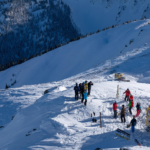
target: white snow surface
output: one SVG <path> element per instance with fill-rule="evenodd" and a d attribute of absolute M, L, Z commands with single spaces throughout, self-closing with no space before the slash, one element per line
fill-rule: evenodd
<path fill-rule="evenodd" d="M 27 86 L 19 88 L 15 88 L 3 91 L 0 92 L 0 98 L 1 96 L 0 104 L 4 106 L 1 108 L 1 125 L 5 125 L 0 131 L 0 150 L 24 150 L 28 149 L 35 150 L 52 150 L 50 149 L 59 150 L 94 150 L 99 147 L 105 150 L 117 150 L 122 147 L 132 150 L 148 150 L 150 145 L 149 139 L 150 135 L 145 130 L 146 118 L 145 120 L 146 109 L 149 104 L 150 92 L 149 94 L 150 88 L 149 84 L 141 83 L 137 83 L 133 77 L 126 75 L 132 82 L 122 82 L 114 81 L 114 74 L 110 75 L 97 75 L 97 78 L 91 78 L 94 84 L 92 88 L 91 96 L 88 99 L 87 106 L 83 105 L 80 100 L 76 101 L 74 99 L 74 93 L 73 88 L 75 82 L 82 82 L 87 79 L 90 80 L 90 78 L 83 77 L 73 80 L 69 78 L 65 80 L 41 85 Z M 127 102 L 124 102 L 122 94 L 126 89 L 128 86 L 134 96 L 135 103 L 141 102 L 142 106 L 142 112 L 139 116 L 143 119 L 138 121 L 135 132 L 130 141 L 124 139 L 116 136 L 115 131 L 118 128 L 132 134 L 130 129 L 125 128 L 132 118 L 128 113 L 126 116 L 127 123 L 123 124 L 121 123 L 120 116 L 116 121 L 113 117 L 112 105 L 114 101 L 118 101 L 118 113 L 123 105 L 127 106 Z M 91 113 L 96 112 L 95 118 L 99 121 L 96 123 L 91 123 Z M 120 95 L 119 99 L 116 99 L 116 93 L 117 85 L 120 85 Z M 133 138 L 137 138 L 143 145 L 142 147 L 138 147 Z M 102 128 L 100 128 L 99 113 L 100 111 L 102 114 Z M 44 89 L 49 89 L 49 94 L 43 95 Z M 133 114 L 136 114 L 136 109 L 134 106 Z M 12 121 L 11 119 L 12 115 L 16 115 Z M 25 135 L 30 134 L 29 137 Z M 38 129 L 35 131 L 32 129 Z"/>
<path fill-rule="evenodd" d="M 99 147 L 105 150 L 119 150 L 119 148 L 127 148 L 130 150 L 150 150 L 150 134 L 145 131 L 146 125 L 146 109 L 150 104 L 150 87 L 149 83 L 150 75 L 150 33 L 150 29 L 149 20 L 144 20 L 117 27 L 88 37 L 59 48 L 44 55 L 30 60 L 20 65 L 11 68 L 0 73 L 1 84 L 0 97 L 0 149 L 3 150 L 86 150 L 94 150 Z M 120 116 L 116 119 L 113 118 L 112 104 L 117 100 L 118 106 L 119 113 L 122 105 L 128 106 L 128 103 L 123 100 L 123 93 L 128 87 L 134 97 L 134 103 L 140 102 L 142 107 L 142 112 L 137 120 L 136 130 L 134 134 L 131 133 L 130 129 L 125 126 L 131 121 L 132 117 L 128 112 L 126 115 L 126 124 L 121 124 Z M 75 83 L 81 83 L 86 80 L 91 81 L 95 84 L 92 87 L 91 95 L 88 99 L 87 106 L 82 105 L 81 100 L 76 101 L 74 98 L 74 89 Z M 131 139 L 128 141 L 115 135 L 117 127 L 131 134 Z M 121 72 L 131 82 L 119 82 L 114 80 L 114 72 Z M 5 85 L 14 81 L 16 80 L 16 84 L 7 90 L 4 90 Z M 96 123 L 91 123 L 91 113 L 96 112 L 95 118 L 99 121 Z M 136 144 L 134 140 L 136 137 L 142 143 L 141 147 Z M 102 129 L 100 125 L 99 113 L 102 112 Z M 119 85 L 119 99 L 116 98 L 117 85 Z M 134 116 L 136 113 L 136 108 L 134 105 L 133 112 Z M 49 93 L 44 95 L 44 91 L 48 89 Z M 130 45 L 130 41 L 133 41 Z"/>
<path fill-rule="evenodd" d="M 98 30 L 102 30 L 104 28 L 109 27 L 116 24 L 120 24 L 124 22 L 137 19 L 138 21 L 142 18 L 148 18 L 150 17 L 149 0 L 63 0 L 70 8 L 73 22 L 74 22 L 81 32 L 83 34 L 94 32 Z"/>
<path fill-rule="evenodd" d="M 25 85 L 29 85 L 45 83 L 49 82 L 58 81 L 78 74 L 100 65 L 100 64 L 104 64 L 108 67 L 110 71 L 116 70 L 117 71 L 121 71 L 136 75 L 142 81 L 141 79 L 149 76 L 150 74 L 149 66 L 150 60 L 150 48 L 149 50 L 150 44 L 149 40 L 150 36 L 150 24 L 148 24 L 150 21 L 149 19 L 147 20 L 134 22 L 116 27 L 87 37 L 77 41 L 69 43 L 69 44 L 58 48 L 43 55 L 32 59 L 20 65 L 18 65 L 4 71 L 0 72 L 0 78 L 1 80 L 0 89 L 5 89 L 6 84 L 12 87 L 19 87 Z M 17 83 L 13 86 L 10 85 L 16 80 Z M 119 66 L 121 62 L 121 67 Z M 124 46 L 127 45 L 127 47 Z"/>

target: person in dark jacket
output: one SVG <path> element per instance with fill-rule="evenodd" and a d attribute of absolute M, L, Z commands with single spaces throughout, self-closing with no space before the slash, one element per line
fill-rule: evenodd
<path fill-rule="evenodd" d="M 116 102 L 116 100 L 113 104 L 114 117 L 115 118 L 117 118 L 117 107 L 118 107 Z"/>
<path fill-rule="evenodd" d="M 74 86 L 75 96 L 75 100 L 78 100 L 78 96 L 79 88 L 77 82 L 75 88 Z"/>
<path fill-rule="evenodd" d="M 91 91 L 91 87 L 93 84 L 91 80 L 88 84 L 88 95 L 89 97 Z"/>
<path fill-rule="evenodd" d="M 126 110 L 124 106 L 125 105 L 122 105 L 121 114 L 121 122 L 124 123 L 126 122 L 125 115 L 125 110 Z"/>
<path fill-rule="evenodd" d="M 81 88 L 80 86 L 80 91 L 82 95 L 81 103 L 83 103 L 84 99 L 84 83 L 83 81 Z"/>
<path fill-rule="evenodd" d="M 80 92 L 79 90 L 80 99 L 82 99 L 82 92 L 81 91 L 82 87 L 82 83 L 80 83 L 79 86 Z"/>
<path fill-rule="evenodd" d="M 134 132 L 135 130 L 136 120 L 134 115 L 133 118 L 130 123 L 131 125 L 131 131 Z"/>

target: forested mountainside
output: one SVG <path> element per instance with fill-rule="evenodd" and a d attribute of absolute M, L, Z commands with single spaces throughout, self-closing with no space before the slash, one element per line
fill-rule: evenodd
<path fill-rule="evenodd" d="M 41 53 L 47 49 L 55 47 L 57 45 L 70 41 L 70 39 L 75 38 L 80 36 L 80 32 L 77 29 L 70 16 L 71 12 L 69 7 L 61 1 L 51 0 L 9 0 L 7 1 L 0 1 L 0 65 L 3 66 L 11 62 L 15 63 L 23 59 L 27 59 Z"/>
<path fill-rule="evenodd" d="M 148 0 L 84 0 L 81 1 L 77 0 L 4 0 L 0 0 L 0 70 L 4 70 L 12 66 L 23 62 L 29 59 L 58 47 L 58 45 L 65 44 L 84 35 L 97 32 L 96 31 L 105 29 L 114 25 L 121 25 L 123 22 L 137 20 L 150 17 L 150 7 L 149 9 L 150 1 Z"/>

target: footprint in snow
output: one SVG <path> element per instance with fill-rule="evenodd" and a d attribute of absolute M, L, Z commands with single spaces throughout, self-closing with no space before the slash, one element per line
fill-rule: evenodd
<path fill-rule="evenodd" d="M 32 132 L 37 130 L 38 129 L 33 129 L 33 131 L 29 131 L 28 134 L 25 135 L 27 136 L 31 135 Z"/>

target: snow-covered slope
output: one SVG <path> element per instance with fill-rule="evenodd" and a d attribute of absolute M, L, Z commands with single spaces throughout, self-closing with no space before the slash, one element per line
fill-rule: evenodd
<path fill-rule="evenodd" d="M 130 83 L 113 81 L 114 75 L 106 75 L 98 73 L 93 74 L 90 70 L 91 76 L 86 77 L 86 73 L 83 73 L 77 76 L 58 82 L 44 84 L 31 86 L 23 86 L 25 87 L 11 89 L 0 92 L 0 106 L 1 116 L 0 125 L 4 125 L 4 128 L 0 129 L 0 149 L 3 150 L 44 150 L 94 150 L 99 147 L 105 150 L 117 150 L 120 148 L 129 148 L 129 150 L 148 150 L 150 146 L 149 140 L 150 136 L 144 129 L 145 129 L 146 120 L 145 119 L 146 109 L 149 104 L 150 93 L 149 95 L 150 88 L 149 84 L 139 83 L 136 82 L 134 77 L 127 76 L 131 81 Z M 129 105 L 122 99 L 122 94 L 127 87 L 129 88 L 134 96 L 135 100 L 134 102 L 141 102 L 142 112 L 138 121 L 135 134 L 131 136 L 131 140 L 128 141 L 115 135 L 115 130 L 119 128 L 129 133 L 131 133 L 130 129 L 127 129 L 126 126 L 132 118 L 127 112 L 126 118 L 127 122 L 122 124 L 119 116 L 116 120 L 113 117 L 112 103 L 117 100 L 118 104 L 118 111 L 120 111 L 122 105 Z M 93 81 L 94 85 L 92 89 L 91 95 L 88 100 L 86 108 L 80 101 L 74 101 L 74 93 L 73 89 L 75 82 L 79 83 L 88 79 Z M 91 123 L 91 113 L 96 112 L 95 118 L 99 121 L 96 123 Z M 120 89 L 120 98 L 116 99 L 116 90 L 119 83 Z M 100 111 L 102 114 L 102 128 L 100 128 L 99 115 Z M 141 142 L 143 146 L 139 147 L 134 140 L 136 138 Z M 49 89 L 49 93 L 45 95 L 42 94 L 45 89 Z M 134 106 L 133 110 L 133 114 L 136 114 L 136 109 Z M 9 105 L 12 109 L 6 109 Z M 103 71 L 102 67 L 99 71 Z M 14 116 L 13 120 L 10 119 Z M 15 99 L 21 99 L 19 101 Z M 4 116 L 7 115 L 7 118 Z"/>
<path fill-rule="evenodd" d="M 118 27 L 101 32 L 88 37 L 68 44 L 53 51 L 47 53 L 39 57 L 34 58 L 20 65 L 15 66 L 8 69 L 4 71 L 0 72 L 0 77 L 1 81 L 0 88 L 3 89 L 5 88 L 6 84 L 10 86 L 16 81 L 17 83 L 12 87 L 18 87 L 24 85 L 29 85 L 49 82 L 61 80 L 77 74 L 87 70 L 101 63 L 105 63 L 106 60 L 109 61 L 113 60 L 113 58 L 120 56 L 121 62 L 126 64 L 127 63 L 129 64 L 127 68 L 125 67 L 125 71 L 131 74 L 138 74 L 145 77 L 149 75 L 149 56 L 150 48 L 149 50 L 150 26 L 148 23 L 150 20 L 144 20 L 146 21 L 131 22 L 133 23 L 123 25 Z M 122 71 L 121 69 L 114 65 L 112 70 Z M 142 67 L 142 71 L 137 68 L 137 61 L 139 63 L 138 67 Z M 129 65 L 131 61 L 133 65 Z M 121 59 L 124 57 L 125 55 L 125 59 Z M 131 60 L 133 56 L 134 60 Z M 144 64 L 145 67 L 143 67 L 143 62 Z M 111 67 L 111 63 L 109 63 Z"/>
<path fill-rule="evenodd" d="M 80 30 L 82 34 L 84 34 L 97 31 L 98 29 L 102 30 L 101 29 L 112 26 L 114 24 L 120 24 L 127 21 L 132 20 L 144 18 L 149 18 L 150 16 L 150 1 L 148 0 L 63 0 L 66 4 L 70 6 L 72 13 L 72 18 Z"/>
<path fill-rule="evenodd" d="M 99 147 L 105 150 L 117 150 L 124 147 L 129 148 L 129 150 L 148 150 L 150 146 L 149 140 L 150 136 L 145 130 L 146 124 L 146 109 L 149 105 L 150 91 L 149 81 L 150 75 L 150 48 L 149 35 L 150 29 L 149 20 L 145 20 L 131 23 L 108 30 L 88 37 L 59 48 L 46 54 L 4 71 L 0 73 L 1 87 L 0 94 L 0 150 L 52 150 L 94 150 Z M 127 122 L 122 124 L 119 117 L 115 120 L 113 117 L 112 105 L 114 101 L 118 101 L 118 111 L 119 113 L 122 105 L 129 105 L 123 99 L 122 93 L 129 87 L 134 97 L 134 103 L 141 102 L 142 112 L 137 120 L 136 130 L 135 134 L 131 134 L 131 139 L 128 141 L 117 136 L 115 130 L 119 128 L 131 133 L 130 129 L 126 129 L 126 125 L 131 121 L 132 117 L 127 110 L 126 118 Z M 80 101 L 75 101 L 73 88 L 76 83 L 84 82 L 86 80 L 93 81 L 94 85 L 92 87 L 91 95 L 88 99 L 86 108 Z M 126 78 L 132 82 L 119 82 L 114 80 L 114 72 L 122 72 Z M 14 83 L 15 79 L 17 83 L 7 90 L 2 89 L 6 84 Z M 96 123 L 91 123 L 91 113 L 96 112 L 95 118 L 99 121 Z M 142 144 L 141 148 L 136 144 L 134 140 L 136 137 Z M 99 113 L 102 112 L 102 128 L 100 128 Z M 116 99 L 117 84 L 119 87 L 119 98 Z M 132 114 L 136 114 L 136 109 L 134 106 Z M 44 95 L 45 89 L 48 89 L 49 93 Z"/>

